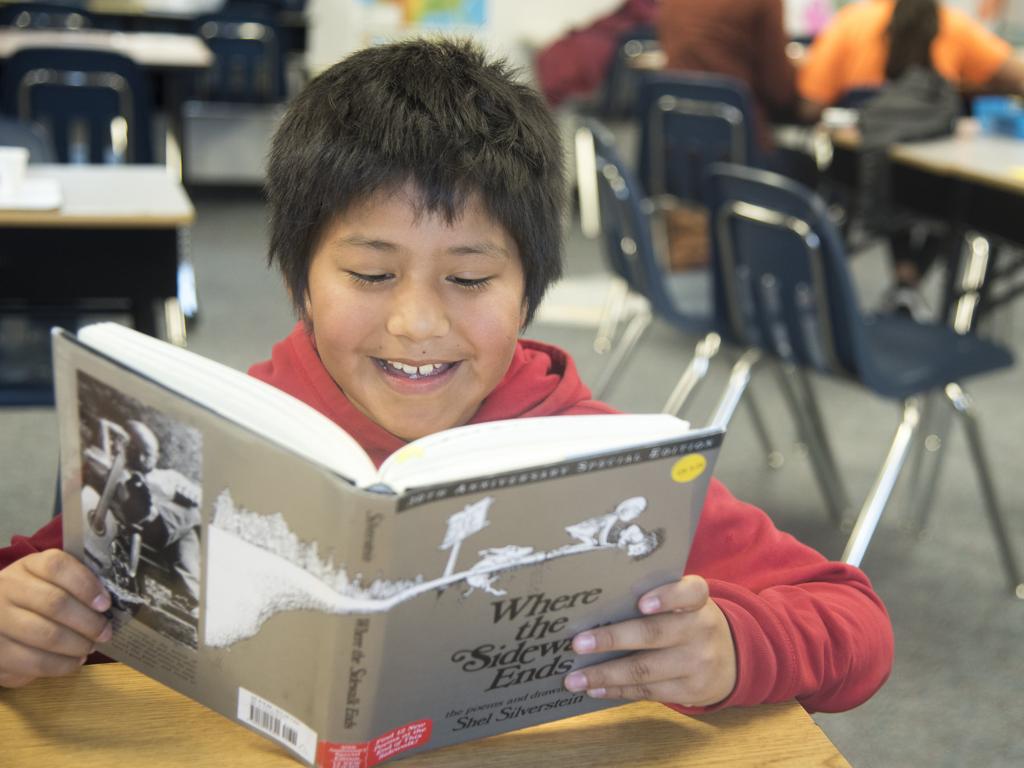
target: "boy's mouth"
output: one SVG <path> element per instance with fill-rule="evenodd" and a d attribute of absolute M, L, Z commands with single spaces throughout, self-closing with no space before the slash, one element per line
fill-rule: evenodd
<path fill-rule="evenodd" d="M 439 376 L 454 368 L 459 363 L 450 363 L 438 362 L 415 365 L 397 361 L 374 358 L 375 363 L 389 374 L 412 380 L 424 379 Z"/>

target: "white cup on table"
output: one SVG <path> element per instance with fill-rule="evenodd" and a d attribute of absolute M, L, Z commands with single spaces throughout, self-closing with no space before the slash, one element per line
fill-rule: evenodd
<path fill-rule="evenodd" d="M 13 198 L 17 196 L 21 189 L 25 179 L 29 155 L 28 149 L 20 146 L 0 146 L 0 198 Z"/>

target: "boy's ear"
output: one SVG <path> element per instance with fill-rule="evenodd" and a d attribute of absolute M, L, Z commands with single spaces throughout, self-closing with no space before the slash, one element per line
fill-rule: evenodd
<path fill-rule="evenodd" d="M 521 307 L 521 310 L 519 327 L 521 331 L 525 330 L 528 313 L 528 300 L 524 297 Z"/>

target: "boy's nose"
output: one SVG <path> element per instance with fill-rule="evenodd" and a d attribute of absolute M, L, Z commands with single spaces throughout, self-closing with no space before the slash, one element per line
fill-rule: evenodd
<path fill-rule="evenodd" d="M 403 337 L 417 341 L 444 336 L 450 331 L 450 325 L 443 299 L 433 288 L 422 286 L 408 286 L 396 291 L 389 315 L 387 329 L 391 335 Z"/>

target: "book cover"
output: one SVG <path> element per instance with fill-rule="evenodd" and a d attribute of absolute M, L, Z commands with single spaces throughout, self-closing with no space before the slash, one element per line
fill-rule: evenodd
<path fill-rule="evenodd" d="M 507 456 L 482 474 L 475 454 L 503 451 L 502 421 L 402 450 L 391 473 L 417 481 L 397 492 L 380 482 L 358 485 L 349 475 L 230 417 L 214 406 L 62 333 L 54 341 L 61 452 L 65 547 L 97 571 L 114 598 L 114 638 L 99 649 L 280 743 L 305 762 L 322 766 L 371 766 L 395 756 L 479 738 L 617 704 L 567 692 L 561 681 L 573 668 L 598 662 L 600 656 L 577 660 L 569 643 L 583 629 L 634 617 L 640 594 L 681 576 L 722 436 L 721 429 L 689 430 L 680 421 L 672 437 L 642 416 L 559 417 L 537 426 L 530 451 L 529 425 L 510 425 Z M 578 444 L 553 461 L 538 445 L 549 429 L 583 418 L 630 436 L 600 448 L 586 427 Z M 423 482 L 416 462 L 429 458 L 445 468 L 442 482 Z M 270 388 L 248 377 L 240 386 Z"/>

